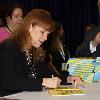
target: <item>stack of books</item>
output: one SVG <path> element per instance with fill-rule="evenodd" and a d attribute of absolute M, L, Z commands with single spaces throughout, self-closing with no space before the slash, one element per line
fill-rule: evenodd
<path fill-rule="evenodd" d="M 81 77 L 85 82 L 93 82 L 94 72 L 94 68 L 95 70 L 93 62 L 95 60 L 91 58 L 72 58 L 70 59 L 69 59 L 67 63 L 69 66 L 68 70 L 71 76 L 72 75 L 77 75 Z"/>

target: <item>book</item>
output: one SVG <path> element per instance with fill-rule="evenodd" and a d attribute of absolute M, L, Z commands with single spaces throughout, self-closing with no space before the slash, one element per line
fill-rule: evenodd
<path fill-rule="evenodd" d="M 73 95 L 77 95 L 84 94 L 83 90 L 82 90 L 78 88 L 64 87 L 58 87 L 60 88 L 52 89 L 48 89 L 48 91 L 49 95 L 56 96 L 62 96 Z"/>

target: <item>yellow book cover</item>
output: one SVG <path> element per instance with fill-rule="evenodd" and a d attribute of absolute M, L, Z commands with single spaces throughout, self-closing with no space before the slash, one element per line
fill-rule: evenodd
<path fill-rule="evenodd" d="M 48 93 L 53 96 L 61 96 L 74 95 L 79 95 L 77 94 L 81 95 L 79 94 L 84 94 L 84 93 L 81 89 L 77 88 L 65 87 L 58 87 L 60 88 L 52 89 L 48 89 Z"/>

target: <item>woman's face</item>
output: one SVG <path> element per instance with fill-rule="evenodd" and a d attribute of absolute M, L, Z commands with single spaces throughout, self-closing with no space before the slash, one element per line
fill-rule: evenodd
<path fill-rule="evenodd" d="M 23 21 L 23 13 L 21 8 L 16 8 L 13 10 L 12 17 L 9 16 L 7 19 L 7 24 L 9 24 L 13 27 L 15 27 L 22 23 Z"/>
<path fill-rule="evenodd" d="M 48 34 L 50 33 L 43 28 L 37 25 L 33 26 L 32 25 L 31 23 L 29 30 L 30 35 L 32 39 L 32 45 L 37 48 L 39 48 L 42 44 L 43 42 L 47 40 L 47 38 Z"/>

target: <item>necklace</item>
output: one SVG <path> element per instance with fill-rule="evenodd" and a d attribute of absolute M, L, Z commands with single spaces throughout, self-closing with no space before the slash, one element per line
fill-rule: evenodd
<path fill-rule="evenodd" d="M 29 51 L 24 50 L 26 57 L 28 68 L 29 73 L 28 71 L 29 80 L 30 79 L 36 78 L 37 74 L 36 76 L 36 71 L 34 70 L 36 70 L 34 65 L 32 61 L 32 53 L 27 52 Z"/>
<path fill-rule="evenodd" d="M 30 53 L 27 51 L 25 51 L 27 62 L 28 65 L 32 63 L 32 53 Z"/>

